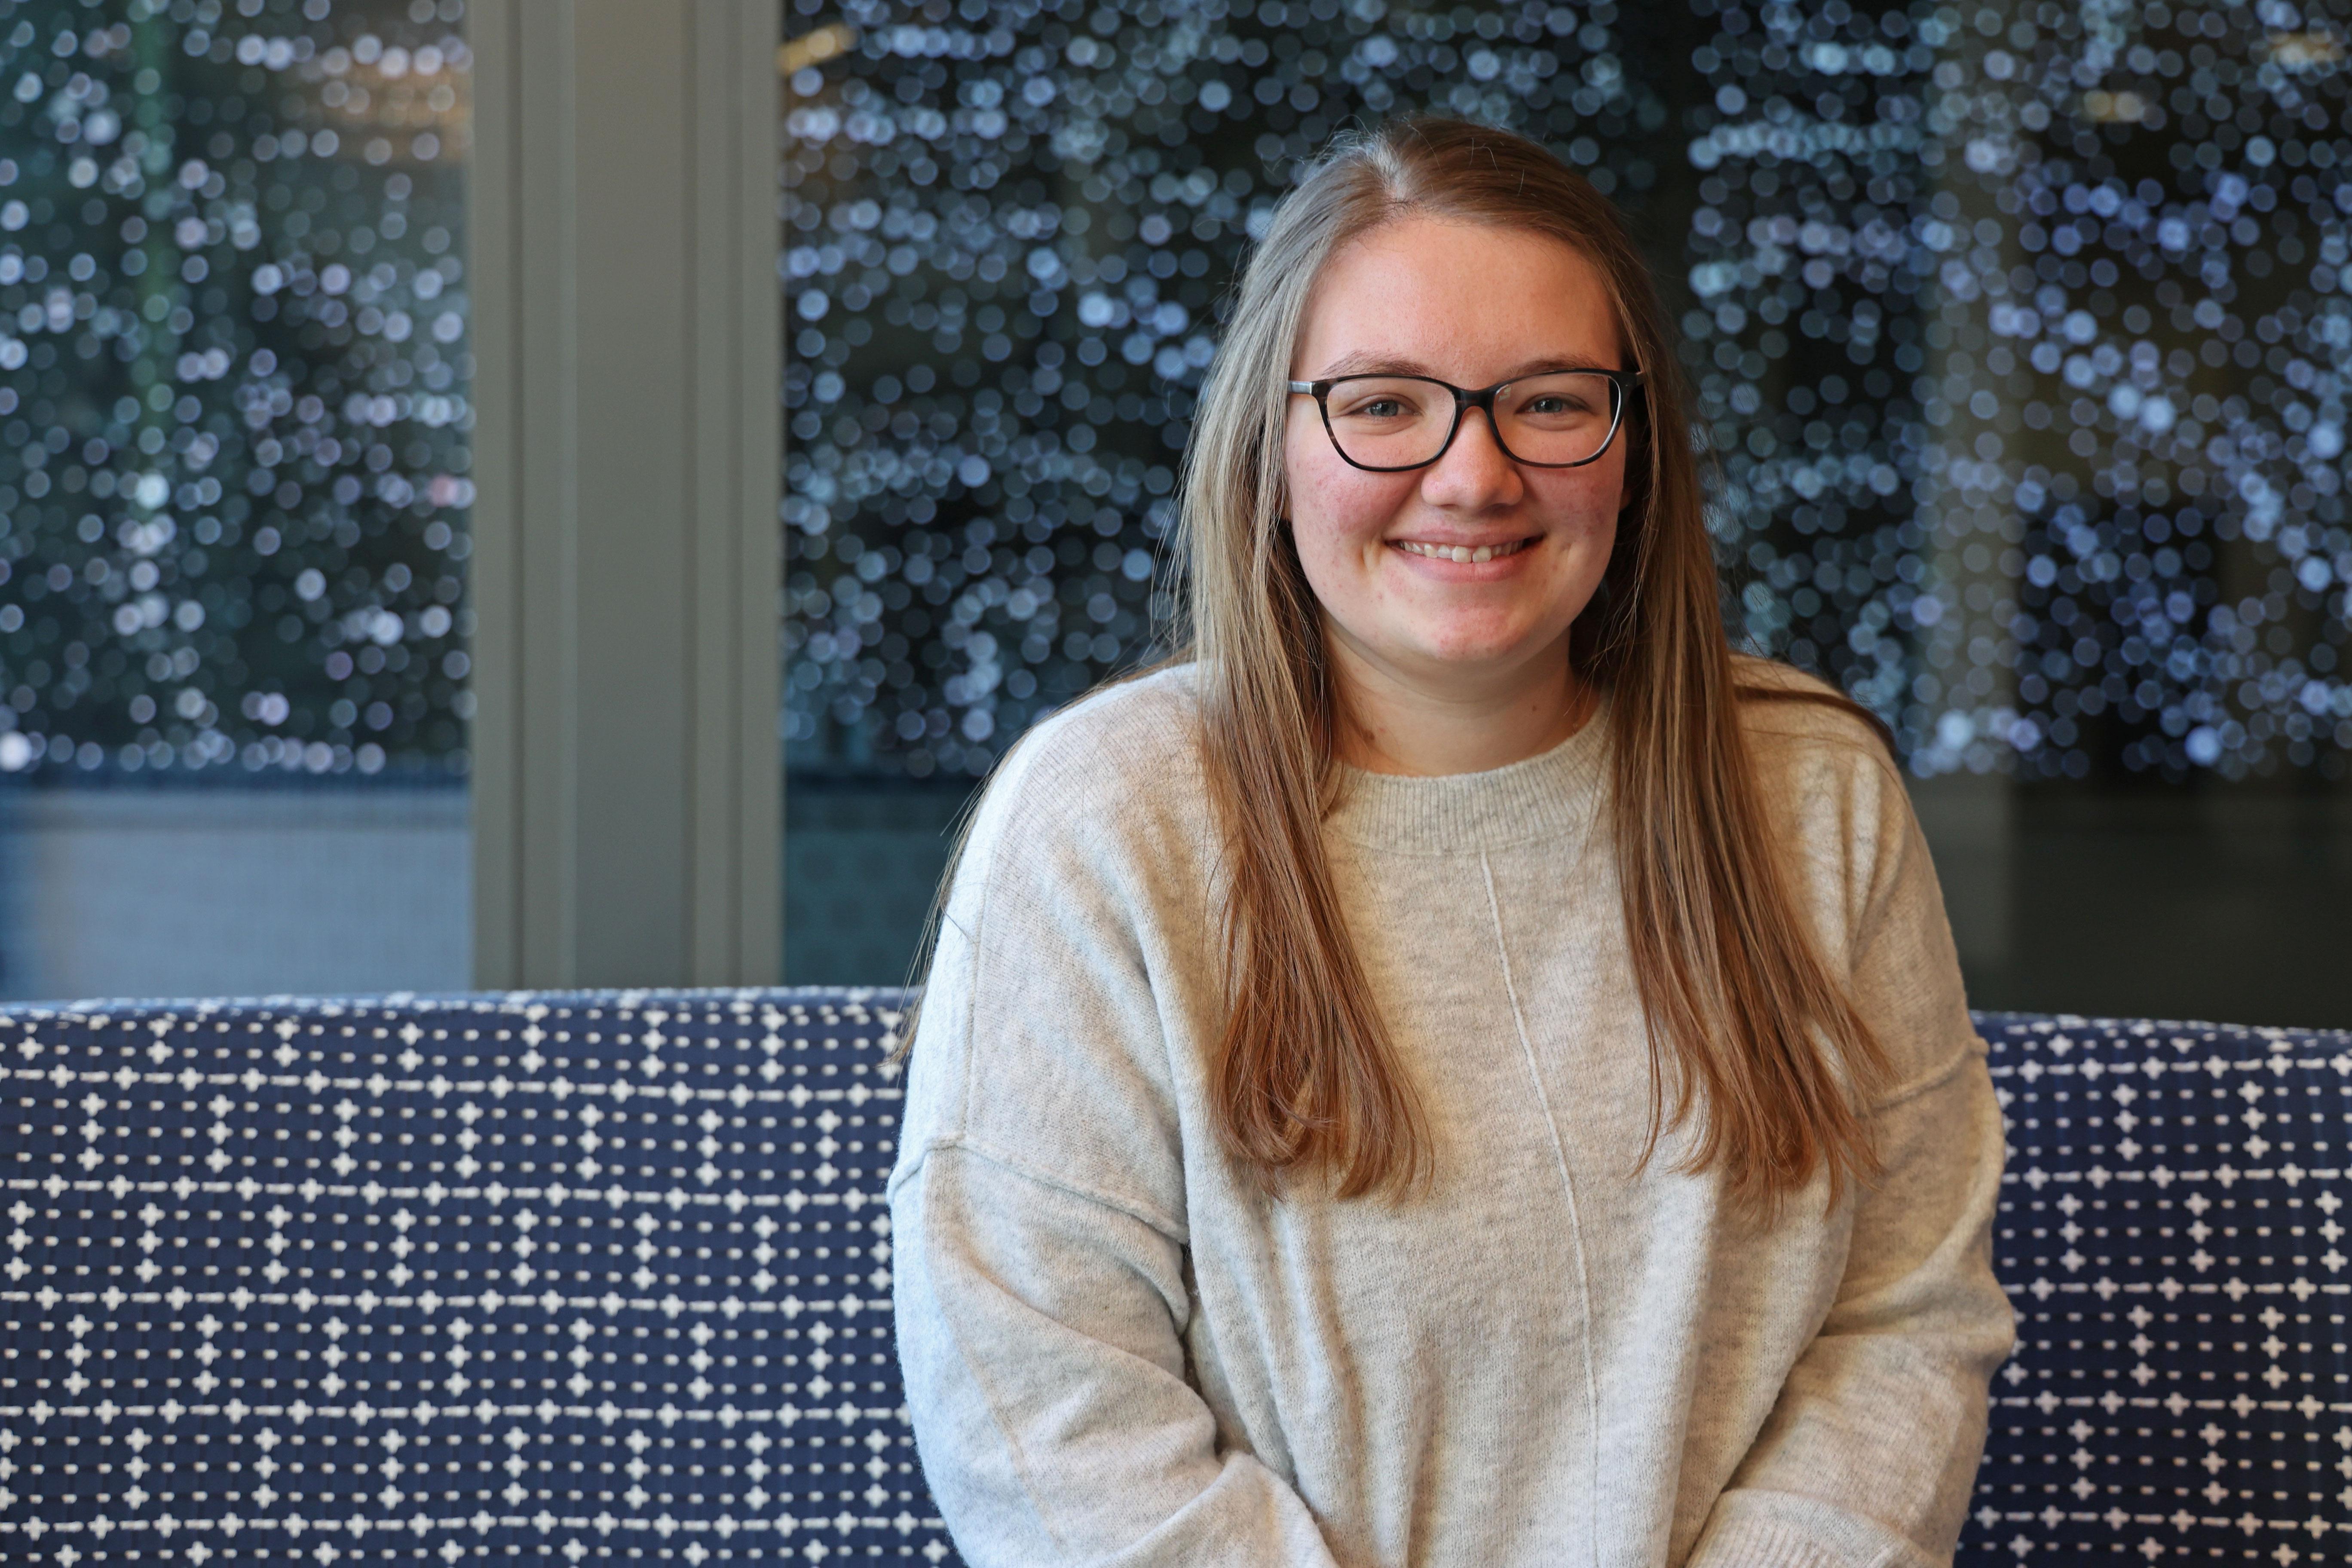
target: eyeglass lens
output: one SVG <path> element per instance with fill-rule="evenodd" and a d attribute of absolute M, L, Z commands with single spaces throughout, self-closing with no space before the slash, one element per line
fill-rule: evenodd
<path fill-rule="evenodd" d="M 1329 432 L 1343 457 L 1368 468 L 1405 468 L 1432 461 L 1444 447 L 1454 420 L 1455 398 L 1444 384 L 1411 377 L 1351 375 L 1331 384 L 1327 400 Z M 1607 375 L 1565 371 L 1532 377 L 1499 390 L 1493 405 L 1496 433 L 1511 456 L 1534 464 L 1574 464 L 1594 458 L 1606 445 L 1614 423 L 1614 384 Z"/>

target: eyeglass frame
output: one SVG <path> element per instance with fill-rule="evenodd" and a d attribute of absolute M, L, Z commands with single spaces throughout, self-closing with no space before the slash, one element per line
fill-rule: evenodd
<path fill-rule="evenodd" d="M 1474 406 L 1485 410 L 1497 447 L 1509 459 L 1531 468 L 1565 468 L 1586 466 L 1605 457 L 1622 427 L 1633 394 L 1643 384 L 1646 375 L 1640 370 L 1608 370 L 1577 366 L 1522 374 L 1481 390 L 1465 389 L 1426 375 L 1369 372 L 1314 381 L 1290 381 L 1286 384 L 1290 395 L 1312 395 L 1317 400 L 1323 426 L 1336 453 L 1350 466 L 1366 472 L 1391 473 L 1412 471 L 1432 466 L 1443 458 L 1460 432 L 1466 411 Z M 1455 399 L 1454 414 L 1445 439 L 1432 458 L 1408 466 L 1381 467 L 1361 463 L 1346 453 L 1330 423 L 1328 397 L 1331 389 L 1349 380 L 1413 380 L 1445 388 Z M 1545 463 L 1520 458 L 1509 449 L 1495 416 L 1494 399 L 1504 389 L 1543 376 L 1571 374 L 1600 376 L 1612 384 L 1612 417 L 1609 431 L 1592 456 L 1568 463 Z"/>

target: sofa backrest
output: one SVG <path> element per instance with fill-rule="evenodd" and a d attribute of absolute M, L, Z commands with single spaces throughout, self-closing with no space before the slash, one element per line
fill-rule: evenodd
<path fill-rule="evenodd" d="M 918 1466 L 891 1343 L 886 1176 L 896 1152 L 899 1077 L 885 1066 L 901 997 L 889 990 L 782 990 L 152 1004 L 0 1009 L 0 1558 L 67 1563 L 173 1546 L 188 1561 L 334 1557 L 353 1549 L 656 1556 L 953 1561 Z M 1963 1562 L 2062 1561 L 2075 1550 L 2337 1555 L 2352 1538 L 2352 1392 L 2346 1380 L 2345 1136 L 2352 1040 L 2341 1035 L 1983 1016 L 2013 1143 L 1996 1258 L 2021 1317 L 2020 1352 L 2001 1373 Z"/>
<path fill-rule="evenodd" d="M 892 1154 L 898 1089 L 881 1063 L 895 997 L 835 992 L 582 994 L 328 1003 L 135 1005 L 0 1014 L 7 1260 L 0 1264 L 1 1441 L 16 1468 L 0 1497 L 0 1559 L 68 1562 L 58 1552 L 176 1542 L 196 1563 L 392 1544 L 580 1557 L 606 1548 L 794 1558 L 949 1553 L 917 1468 L 890 1336 L 887 1217 L 878 1197 Z"/>
<path fill-rule="evenodd" d="M 2341 1561 L 2352 1552 L 2352 1363 L 2347 1363 L 2352 1184 L 2352 1034 L 2208 1025 L 1979 1014 L 2011 1146 L 1994 1240 L 1995 1266 L 2019 1315 L 2019 1348 L 1996 1378 L 1988 1449 L 1962 1562 L 2073 1562 L 2127 1550 L 2143 1560 Z"/>

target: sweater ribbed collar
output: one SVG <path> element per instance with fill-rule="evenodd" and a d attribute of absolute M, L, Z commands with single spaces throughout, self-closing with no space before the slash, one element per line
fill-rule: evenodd
<path fill-rule="evenodd" d="M 1576 732 L 1547 752 L 1492 770 L 1435 776 L 1412 776 L 1376 773 L 1342 763 L 1339 800 L 1326 824 L 1328 830 L 1344 839 L 1373 848 L 1416 854 L 1451 854 L 1487 850 L 1581 834 L 1591 821 L 1604 781 L 1609 712 L 1605 700 Z"/>

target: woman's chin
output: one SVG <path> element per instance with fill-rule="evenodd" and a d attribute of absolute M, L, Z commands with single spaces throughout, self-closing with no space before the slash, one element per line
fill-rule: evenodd
<path fill-rule="evenodd" d="M 1498 628 L 1454 627 L 1427 629 L 1417 636 L 1400 640 L 1393 664 L 1402 670 L 1449 682 L 1478 683 L 1486 679 L 1508 675 L 1548 652 L 1558 640 L 1558 635 L 1524 627 Z"/>

